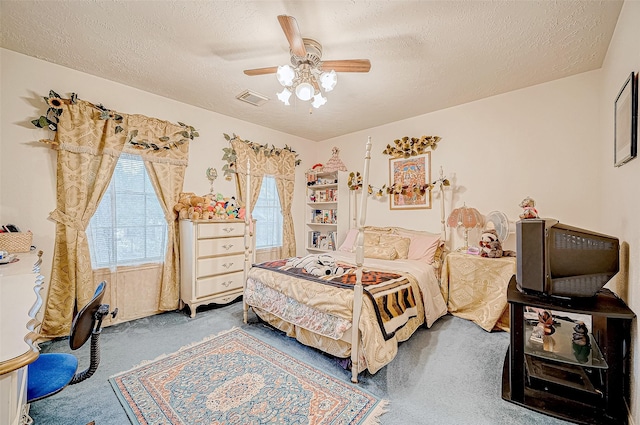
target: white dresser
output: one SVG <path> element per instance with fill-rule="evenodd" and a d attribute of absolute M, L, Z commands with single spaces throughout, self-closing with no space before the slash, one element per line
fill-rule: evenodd
<path fill-rule="evenodd" d="M 180 250 L 181 284 L 180 295 L 181 303 L 188 305 L 191 311 L 191 317 L 195 317 L 197 306 L 214 303 L 225 304 L 230 302 L 242 295 L 244 276 L 245 248 L 244 234 L 245 230 L 245 223 L 241 220 L 223 220 L 219 221 L 205 220 L 180 220 Z"/>
<path fill-rule="evenodd" d="M 36 328 L 41 324 L 35 319 L 42 304 L 42 299 L 40 293 L 45 278 L 40 273 L 41 257 L 33 253 L 18 254 L 19 261 L 13 263 L 0 265 L 0 424 L 18 425 L 22 423 L 22 416 L 26 403 L 27 366 L 38 358 L 39 349 L 36 343 L 38 336 Z"/>

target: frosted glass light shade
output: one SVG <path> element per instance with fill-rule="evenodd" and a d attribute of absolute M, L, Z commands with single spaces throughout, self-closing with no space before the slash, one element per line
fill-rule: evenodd
<path fill-rule="evenodd" d="M 286 106 L 290 105 L 289 100 L 292 94 L 287 88 L 283 88 L 283 90 L 277 94 L 278 99 L 283 102 Z"/>
<path fill-rule="evenodd" d="M 314 96 L 314 99 L 312 103 L 312 106 L 317 109 L 318 108 L 323 105 L 327 102 L 327 99 L 324 97 L 319 93 Z"/>
<path fill-rule="evenodd" d="M 276 75 L 279 82 L 282 86 L 288 87 L 293 84 L 293 80 L 295 76 L 295 72 L 293 68 L 289 65 L 284 65 L 278 67 Z"/>
<path fill-rule="evenodd" d="M 313 87 L 310 83 L 304 82 L 300 84 L 295 88 L 295 90 L 296 96 L 301 100 L 306 101 L 310 100 L 314 95 L 314 89 Z"/>
<path fill-rule="evenodd" d="M 334 69 L 329 72 L 325 72 L 321 74 L 320 79 L 321 84 L 323 88 L 326 92 L 330 91 L 334 89 L 337 83 L 337 75 Z"/>

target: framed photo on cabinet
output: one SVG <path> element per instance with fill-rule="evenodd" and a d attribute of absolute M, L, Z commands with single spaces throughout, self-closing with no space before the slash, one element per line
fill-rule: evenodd
<path fill-rule="evenodd" d="M 431 180 L 430 159 L 431 151 L 426 153 L 405 158 L 393 158 L 389 159 L 390 185 L 392 192 L 390 195 L 390 210 L 415 209 L 431 209 L 431 193 L 427 186 Z"/>
<path fill-rule="evenodd" d="M 614 166 L 618 168 L 637 156 L 638 112 L 638 92 L 636 75 L 633 71 L 623 85 L 615 100 L 614 139 Z"/>

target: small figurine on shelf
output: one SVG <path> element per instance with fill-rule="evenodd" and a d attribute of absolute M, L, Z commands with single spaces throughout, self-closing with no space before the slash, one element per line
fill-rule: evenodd
<path fill-rule="evenodd" d="M 535 200 L 529 197 L 526 197 L 519 205 L 524 211 L 519 215 L 520 219 L 534 219 L 539 217 L 538 213 L 535 207 Z"/>
<path fill-rule="evenodd" d="M 546 310 L 538 310 L 538 324 L 534 328 L 531 335 L 531 340 L 536 341 L 541 343 L 545 342 L 544 337 L 549 336 L 555 333 L 554 320 L 552 315 L 550 311 Z"/>
<path fill-rule="evenodd" d="M 574 327 L 574 331 L 572 337 L 572 342 L 577 345 L 581 346 L 585 346 L 590 345 L 590 339 L 588 334 L 588 330 L 584 322 L 578 321 Z"/>
<path fill-rule="evenodd" d="M 589 360 L 589 356 L 591 352 L 591 345 L 587 327 L 582 321 L 578 321 L 574 327 L 574 331 L 572 337 L 572 346 L 574 354 L 577 360 L 581 362 L 581 363 L 585 363 Z"/>

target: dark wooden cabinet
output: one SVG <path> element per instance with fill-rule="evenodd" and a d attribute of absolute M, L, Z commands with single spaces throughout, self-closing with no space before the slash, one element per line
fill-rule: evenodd
<path fill-rule="evenodd" d="M 502 395 L 503 399 L 545 414 L 580 424 L 628 424 L 626 405 L 629 396 L 630 327 L 635 314 L 612 292 L 605 288 L 594 297 L 582 299 L 563 299 L 520 292 L 516 287 L 516 280 L 514 275 L 509 283 L 507 298 L 510 305 L 510 346 L 507 352 L 504 365 Z M 589 315 L 591 319 L 591 346 L 587 352 L 571 344 L 572 322 L 558 323 L 566 328 L 552 335 L 548 342 L 556 345 L 546 353 L 541 343 L 538 348 L 528 340 L 533 326 L 525 320 L 524 314 L 526 306 L 551 310 L 559 317 L 562 312 Z"/>

